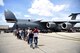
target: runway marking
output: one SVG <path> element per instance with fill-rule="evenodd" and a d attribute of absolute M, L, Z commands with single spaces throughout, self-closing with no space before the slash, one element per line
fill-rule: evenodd
<path fill-rule="evenodd" d="M 47 52 L 39 48 L 38 49 L 45 53 L 47 53 Z"/>
<path fill-rule="evenodd" d="M 48 52 L 44 50 L 39 47 L 36 49 L 38 49 L 44 53 L 48 53 Z M 46 48 L 51 49 L 49 50 L 53 50 L 51 48 L 46 46 Z M 54 53 L 53 51 L 52 53 Z"/>

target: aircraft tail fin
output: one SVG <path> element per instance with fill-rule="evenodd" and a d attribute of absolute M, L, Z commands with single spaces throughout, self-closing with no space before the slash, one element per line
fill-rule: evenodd
<path fill-rule="evenodd" d="M 72 16 L 71 20 L 75 20 L 78 14 L 80 14 L 80 13 L 72 13 L 72 14 L 68 16 L 71 17 Z"/>
<path fill-rule="evenodd" d="M 18 21 L 17 20 L 15 16 L 11 11 L 7 10 L 4 11 L 5 19 L 6 21 L 10 23 L 14 23 Z"/>

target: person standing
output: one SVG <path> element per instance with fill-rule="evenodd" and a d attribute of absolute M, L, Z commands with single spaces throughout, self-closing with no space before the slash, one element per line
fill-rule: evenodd
<path fill-rule="evenodd" d="M 24 42 L 26 39 L 27 33 L 25 28 L 24 30 L 23 28 L 24 34 Z"/>
<path fill-rule="evenodd" d="M 17 36 L 17 30 L 16 28 L 13 32 L 14 35 Z"/>
<path fill-rule="evenodd" d="M 20 28 L 19 30 L 19 39 L 21 39 L 22 34 L 22 30 Z"/>
<path fill-rule="evenodd" d="M 34 33 L 34 42 L 36 48 L 38 45 L 38 28 L 36 26 L 33 31 Z"/>
<path fill-rule="evenodd" d="M 23 29 L 21 32 L 21 39 L 24 40 L 25 31 Z"/>
<path fill-rule="evenodd" d="M 32 29 L 31 32 L 29 34 L 29 40 L 28 40 L 31 48 L 32 46 L 33 48 L 33 37 L 34 35 Z"/>
<path fill-rule="evenodd" d="M 19 38 L 19 29 L 17 29 L 16 33 L 18 40 Z"/>
<path fill-rule="evenodd" d="M 27 41 L 29 45 L 29 35 L 31 32 L 30 26 L 29 28 L 28 26 L 27 35 Z"/>

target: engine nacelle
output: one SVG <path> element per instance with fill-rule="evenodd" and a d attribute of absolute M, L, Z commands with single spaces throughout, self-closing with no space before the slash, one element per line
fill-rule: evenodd
<path fill-rule="evenodd" d="M 72 25 L 71 23 L 64 23 L 62 24 L 61 25 L 62 29 L 69 29 L 73 26 Z"/>
<path fill-rule="evenodd" d="M 56 26 L 56 24 L 51 22 L 47 22 L 49 23 L 46 23 L 46 27 L 49 28 L 55 28 Z"/>

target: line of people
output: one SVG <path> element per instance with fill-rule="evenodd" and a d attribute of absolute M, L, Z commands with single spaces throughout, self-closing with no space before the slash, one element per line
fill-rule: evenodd
<path fill-rule="evenodd" d="M 16 35 L 18 39 L 21 39 L 27 41 L 31 48 L 39 47 L 38 46 L 38 35 L 39 31 L 37 27 L 33 28 L 35 29 L 30 29 L 30 27 L 26 30 L 23 29 L 22 31 L 21 29 L 15 30 L 14 31 L 15 37 Z M 33 42 L 34 44 L 36 46 L 33 46 Z"/>

